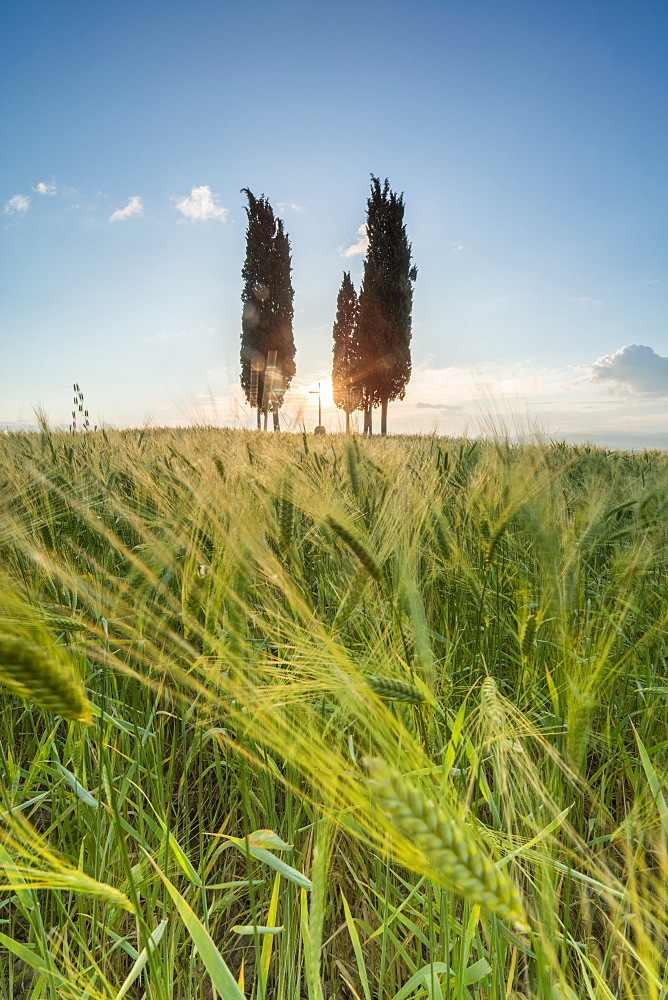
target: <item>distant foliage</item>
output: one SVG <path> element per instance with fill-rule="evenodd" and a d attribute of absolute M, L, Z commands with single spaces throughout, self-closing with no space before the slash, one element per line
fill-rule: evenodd
<path fill-rule="evenodd" d="M 333 329 L 333 363 L 332 374 L 333 394 L 335 405 L 346 412 L 346 429 L 349 429 L 349 414 L 362 407 L 362 395 L 357 386 L 357 380 L 359 376 L 359 353 L 357 338 L 358 298 L 349 272 L 344 272 L 338 296 L 336 318 Z"/>
<path fill-rule="evenodd" d="M 358 387 L 364 397 L 365 429 L 371 431 L 371 410 L 381 405 L 383 410 L 381 432 L 386 433 L 387 403 L 395 399 L 403 399 L 411 373 L 410 343 L 413 285 L 418 272 L 411 262 L 411 246 L 405 233 L 403 196 L 391 191 L 387 178 L 382 186 L 379 179 L 372 176 L 370 197 L 367 202 L 367 231 L 369 246 L 364 266 L 363 284 L 359 298 L 359 312 L 357 330 L 360 360 Z"/>
<path fill-rule="evenodd" d="M 257 408 L 259 428 L 261 412 L 274 414 L 274 427 L 278 428 L 278 411 L 283 404 L 285 394 L 296 372 L 295 357 L 296 352 L 292 329 L 294 292 L 291 281 L 291 259 L 290 244 L 281 219 L 277 219 L 269 202 L 264 196 L 256 198 L 249 189 L 242 189 L 248 200 L 247 212 L 246 256 L 242 272 L 244 283 L 242 295 L 241 386 L 250 405 Z"/>

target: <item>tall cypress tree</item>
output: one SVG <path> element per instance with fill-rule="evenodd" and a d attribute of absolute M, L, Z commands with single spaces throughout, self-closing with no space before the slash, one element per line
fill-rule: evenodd
<path fill-rule="evenodd" d="M 336 406 L 344 410 L 346 417 L 346 434 L 350 428 L 350 413 L 362 407 L 362 396 L 357 386 L 359 362 L 357 338 L 358 298 L 349 272 L 344 272 L 340 289 L 338 294 L 336 319 L 333 328 L 333 363 L 332 374 L 333 396 Z"/>
<path fill-rule="evenodd" d="M 387 409 L 389 401 L 403 398 L 411 373 L 410 343 L 413 284 L 418 272 L 411 264 L 411 248 L 406 233 L 403 196 L 390 191 L 387 178 L 382 186 L 378 178 L 371 176 L 371 195 L 367 202 L 367 232 L 369 244 L 364 266 L 363 284 L 359 298 L 359 313 L 357 331 L 360 355 L 360 373 L 357 384 L 364 396 L 365 432 L 372 433 L 372 408 L 381 406 L 381 434 L 387 433 Z"/>
<path fill-rule="evenodd" d="M 281 220 L 276 218 L 269 202 L 263 195 L 258 199 L 246 188 L 241 190 L 247 197 L 246 259 L 241 273 L 244 281 L 241 346 L 241 386 L 250 405 L 257 408 L 257 428 L 261 427 L 261 414 L 266 428 L 268 412 L 272 412 L 274 429 L 279 430 L 278 412 L 283 403 L 285 394 L 296 372 L 294 343 L 292 327 L 294 293 L 291 282 L 291 262 L 290 245 Z"/>

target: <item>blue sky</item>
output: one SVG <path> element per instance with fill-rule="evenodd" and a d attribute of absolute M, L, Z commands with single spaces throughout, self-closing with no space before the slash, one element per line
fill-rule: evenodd
<path fill-rule="evenodd" d="M 238 386 L 241 274 L 245 242 L 244 186 L 267 197 L 283 216 L 293 249 L 297 378 L 284 406 L 287 426 L 315 425 L 316 407 L 308 386 L 331 371 L 331 330 L 342 271 L 349 268 L 358 287 L 364 266 L 359 237 L 372 172 L 405 194 L 407 227 L 419 273 L 414 296 L 412 355 L 414 372 L 405 401 L 390 405 L 390 431 L 471 431 L 486 414 L 540 428 L 557 437 L 587 438 L 621 446 L 668 446 L 667 197 L 668 7 L 662 2 L 602 0 L 412 0 L 411 4 L 381 0 L 245 0 L 84 3 L 79 0 L 6 0 L 0 8 L 2 127 L 7 152 L 0 167 L 0 304 L 2 351 L 0 427 L 34 423 L 32 407 L 42 403 L 54 425 L 69 422 L 72 381 L 80 382 L 93 420 L 119 425 L 199 421 L 251 425 Z M 334 430 L 338 414 L 326 405 L 324 423 Z"/>

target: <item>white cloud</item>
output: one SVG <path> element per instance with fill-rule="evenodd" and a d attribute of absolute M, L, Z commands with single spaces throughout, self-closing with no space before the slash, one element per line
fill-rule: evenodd
<path fill-rule="evenodd" d="M 435 432 L 454 435 L 508 432 L 513 436 L 540 435 L 547 440 L 591 441 L 607 447 L 632 448 L 665 447 L 668 440 L 668 416 L 664 400 L 647 392 L 629 393 L 621 408 L 620 401 L 595 395 L 591 380 L 577 377 L 577 368 L 541 368 L 529 360 L 522 362 L 502 362 L 434 368 L 428 363 L 415 365 L 404 402 L 390 405 L 390 431 Z M 667 360 L 654 355 L 654 363 Z M 666 380 L 664 392 L 668 396 L 668 384 Z"/>
<path fill-rule="evenodd" d="M 217 219 L 224 223 L 228 214 L 228 210 L 216 202 L 218 195 L 212 194 L 210 187 L 206 185 L 191 188 L 190 195 L 179 198 L 176 202 L 176 208 L 184 217 L 193 221 L 207 221 L 213 219 Z"/>
<path fill-rule="evenodd" d="M 18 214 L 23 215 L 28 211 L 30 203 L 30 199 L 22 194 L 16 194 L 6 202 L 2 214 L 9 215 Z"/>
<path fill-rule="evenodd" d="M 632 344 L 621 348 L 613 354 L 600 357 L 588 369 L 590 381 L 598 383 L 610 383 L 612 387 L 634 394 L 657 397 L 668 397 L 668 357 L 661 356 L 648 346 Z"/>
<path fill-rule="evenodd" d="M 43 196 L 52 196 L 56 194 L 56 186 L 55 182 L 43 183 L 45 182 L 38 182 L 36 186 L 32 188 L 33 191 Z"/>
<path fill-rule="evenodd" d="M 455 241 L 452 246 L 453 251 L 458 252 L 466 251 L 467 247 L 460 241 Z"/>
<path fill-rule="evenodd" d="M 125 221 L 131 217 L 143 215 L 143 206 L 140 196 L 133 196 L 129 198 L 126 208 L 115 210 L 109 218 L 109 222 Z"/>
<path fill-rule="evenodd" d="M 281 202 L 277 202 L 276 206 L 280 214 L 284 214 L 287 209 L 295 213 L 299 214 L 303 214 L 305 211 L 305 207 L 299 205 L 294 203 Z"/>
<path fill-rule="evenodd" d="M 367 224 L 363 223 L 357 230 L 356 234 L 358 238 L 357 242 L 353 244 L 340 253 L 342 257 L 347 258 L 365 254 L 369 245 L 369 240 L 367 232 Z"/>

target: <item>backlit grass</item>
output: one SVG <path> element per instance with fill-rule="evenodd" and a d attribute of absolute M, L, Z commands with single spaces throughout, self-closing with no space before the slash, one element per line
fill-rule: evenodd
<path fill-rule="evenodd" d="M 663 453 L 623 454 L 587 448 L 419 438 L 314 438 L 204 429 L 51 433 L 45 425 L 40 433 L 0 436 L 0 675 L 8 684 L 0 695 L 0 996 L 10 998 L 259 998 L 395 998 L 666 998 L 668 810 L 664 796 L 668 711 L 666 674 L 668 461 Z"/>

